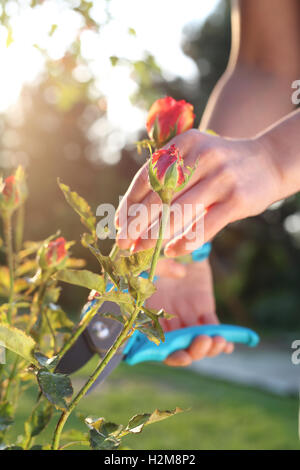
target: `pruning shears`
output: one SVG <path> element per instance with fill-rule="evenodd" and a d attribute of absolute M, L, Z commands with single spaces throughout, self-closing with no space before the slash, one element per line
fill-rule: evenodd
<path fill-rule="evenodd" d="M 198 335 L 206 335 L 212 337 L 217 336 L 221 336 L 228 341 L 236 343 L 242 343 L 251 347 L 255 347 L 259 341 L 258 335 L 250 329 L 238 326 L 221 324 L 219 325 L 198 325 L 175 330 L 165 333 L 165 341 L 157 345 L 149 340 L 142 332 L 135 331 L 125 344 L 121 347 L 102 372 L 94 385 L 98 384 L 104 380 L 118 365 L 122 360 L 128 364 L 133 365 L 143 362 L 152 361 L 162 362 L 171 354 L 178 350 L 187 348 Z M 122 330 L 123 325 L 118 321 L 103 315 L 108 312 L 116 315 L 120 314 L 120 309 L 118 304 L 106 301 L 102 305 L 98 312 L 87 327 L 74 344 L 64 356 L 57 366 L 56 371 L 61 373 L 70 374 L 74 373 L 82 367 L 96 354 L 103 358 Z M 84 306 L 85 311 L 93 306 L 94 299 Z"/>

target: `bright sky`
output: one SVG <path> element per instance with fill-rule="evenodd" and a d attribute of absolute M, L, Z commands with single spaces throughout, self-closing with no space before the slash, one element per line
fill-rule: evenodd
<path fill-rule="evenodd" d="M 182 30 L 185 24 L 191 21 L 203 22 L 218 4 L 218 0 L 186 0 L 182 2 L 171 0 L 110 0 L 110 11 L 113 19 L 97 33 L 92 31 L 85 31 L 82 35 L 82 53 L 89 61 L 90 70 L 98 79 L 98 86 L 107 97 L 109 120 L 113 126 L 120 129 L 127 136 L 135 133 L 137 129 L 144 125 L 145 115 L 141 110 L 132 106 L 129 97 L 136 87 L 127 67 L 112 67 L 109 58 L 113 55 L 134 59 L 142 58 L 143 52 L 147 50 L 154 55 L 158 63 L 169 76 L 181 76 L 190 80 L 196 73 L 194 63 L 181 52 Z M 0 26 L 0 52 L 1 62 L 0 85 L 0 112 L 5 111 L 16 102 L 24 83 L 33 81 L 43 69 L 43 59 L 41 54 L 33 45 L 38 44 L 41 48 L 45 48 L 53 59 L 58 59 L 63 56 L 66 49 L 76 36 L 82 20 L 80 15 L 70 9 L 70 4 L 77 4 L 77 0 L 48 0 L 34 9 L 29 9 L 30 0 L 23 0 L 20 11 L 13 0 L 6 5 L 8 13 L 13 15 L 12 26 L 14 42 L 7 48 L 6 44 L 7 34 L 5 27 Z M 91 12 L 96 21 L 102 22 L 106 17 L 104 0 L 97 0 Z M 76 76 L 83 81 L 89 78 L 89 70 L 79 69 Z M 128 35 L 129 26 L 136 30 L 136 37 Z M 58 26 L 50 38 L 48 34 L 53 24 Z"/>

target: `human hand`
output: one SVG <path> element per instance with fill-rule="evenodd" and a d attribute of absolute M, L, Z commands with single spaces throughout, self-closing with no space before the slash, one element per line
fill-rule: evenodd
<path fill-rule="evenodd" d="M 261 213 L 272 203 L 279 198 L 280 177 L 276 166 L 272 160 L 268 148 L 261 139 L 228 139 L 210 135 L 192 129 L 174 138 L 168 145 L 174 144 L 179 150 L 184 160 L 184 165 L 192 167 L 198 162 L 196 170 L 186 187 L 176 195 L 172 202 L 172 208 L 175 204 L 183 209 L 185 204 L 189 204 L 193 207 L 203 205 L 206 210 L 204 217 L 204 236 L 203 243 L 209 240 L 228 224 L 234 221 Z M 161 209 L 161 202 L 159 196 L 152 191 L 148 179 L 148 167 L 146 163 L 138 172 L 123 199 L 117 212 L 116 224 L 119 229 L 117 240 L 118 245 L 123 249 L 132 249 L 136 251 L 152 247 L 155 243 L 155 239 L 151 238 L 150 231 L 158 223 L 158 219 Z M 194 247 L 190 240 L 190 234 L 194 229 L 195 223 L 204 213 L 198 214 L 193 211 L 190 220 L 185 222 L 185 227 L 190 223 L 189 229 L 184 228 L 180 218 L 171 215 L 169 236 L 165 241 L 165 255 L 172 257 L 183 255 L 192 251 L 199 245 L 198 238 Z M 143 218 L 130 214 L 137 204 L 143 204 Z M 136 230 L 126 230 L 133 225 Z"/>
<path fill-rule="evenodd" d="M 163 308 L 168 313 L 175 316 L 171 320 L 162 319 L 161 323 L 165 332 L 185 327 L 206 324 L 218 324 L 219 322 L 215 312 L 215 307 L 212 278 L 210 266 L 208 260 L 198 263 L 183 265 L 171 259 L 162 259 L 158 264 L 157 273 L 160 277 L 156 284 L 157 292 L 146 302 L 149 308 L 159 309 Z M 234 348 L 233 343 L 227 341 L 219 336 L 213 338 L 203 335 L 196 338 L 189 347 L 188 349 L 177 351 L 169 356 L 165 361 L 166 364 L 172 366 L 186 366 L 192 363 L 192 361 L 199 360 L 205 357 L 213 357 L 224 352 L 230 354 Z"/>

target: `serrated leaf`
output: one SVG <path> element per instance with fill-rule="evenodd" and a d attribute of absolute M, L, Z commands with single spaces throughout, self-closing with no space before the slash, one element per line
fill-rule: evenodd
<path fill-rule="evenodd" d="M 96 238 L 96 218 L 93 214 L 89 205 L 84 198 L 83 198 L 76 193 L 71 191 L 69 186 L 62 183 L 58 180 L 58 184 L 64 195 L 66 200 L 73 209 L 79 214 L 81 218 L 81 222 L 89 229 L 94 238 Z"/>
<path fill-rule="evenodd" d="M 90 438 L 90 442 L 92 449 L 97 450 L 110 450 L 117 449 L 120 443 L 120 439 L 118 439 L 118 436 L 123 429 L 123 425 L 118 425 L 114 423 L 105 421 L 105 419 L 101 418 L 94 420 L 88 417 L 85 421 L 90 430 L 89 434 Z"/>
<path fill-rule="evenodd" d="M 5 431 L 9 426 L 13 424 L 13 408 L 11 404 L 9 402 L 5 401 L 6 402 L 0 402 L 0 431 Z"/>
<path fill-rule="evenodd" d="M 155 309 L 151 309 L 144 306 L 143 305 L 142 309 L 145 314 L 151 319 L 154 319 L 155 317 L 167 319 L 171 319 L 175 317 L 175 315 L 165 312 L 164 309 L 157 310 Z"/>
<path fill-rule="evenodd" d="M 87 243 L 86 245 L 90 250 L 96 258 L 105 272 L 108 274 L 116 287 L 119 287 L 119 280 L 117 276 L 114 271 L 114 263 L 109 256 L 104 256 L 98 249 L 91 245 L 91 244 Z"/>
<path fill-rule="evenodd" d="M 29 418 L 24 424 L 25 430 L 26 439 L 30 440 L 29 439 L 36 436 L 42 432 L 46 427 L 49 423 L 52 417 L 53 411 L 53 405 L 45 400 L 36 407 Z"/>
<path fill-rule="evenodd" d="M 128 313 L 132 313 L 135 307 L 135 306 L 131 297 L 128 293 L 116 291 L 112 291 L 106 293 L 101 296 L 101 300 L 114 302 L 121 306 L 125 306 L 124 307 Z"/>
<path fill-rule="evenodd" d="M 102 276 L 87 270 L 81 270 L 65 269 L 61 270 L 54 274 L 53 278 L 56 280 L 61 281 L 75 285 L 85 287 L 91 290 L 94 290 L 100 293 L 105 292 L 105 284 L 104 277 Z"/>
<path fill-rule="evenodd" d="M 49 358 L 43 354 L 39 352 L 35 352 L 34 355 L 40 366 L 49 370 L 51 370 L 55 368 L 57 364 L 58 360 L 58 357 L 56 356 Z"/>
<path fill-rule="evenodd" d="M 154 248 L 149 249 L 141 251 L 128 256 L 120 255 L 113 263 L 114 270 L 119 276 L 136 275 L 140 274 L 141 272 L 146 270 L 150 267 L 154 252 Z"/>
<path fill-rule="evenodd" d="M 129 422 L 124 432 L 130 433 L 134 433 L 134 434 L 142 432 L 145 426 L 161 421 L 184 411 L 182 408 L 177 407 L 173 410 L 169 410 L 163 411 L 156 409 L 150 414 L 144 413 L 146 414 L 139 414 L 132 417 Z"/>
<path fill-rule="evenodd" d="M 0 340 L 4 345 L 8 349 L 14 352 L 22 357 L 28 361 L 37 365 L 37 362 L 34 356 L 34 350 L 36 346 L 35 341 L 21 330 L 6 324 L 0 323 Z"/>
<path fill-rule="evenodd" d="M 147 279 L 145 279 L 141 277 L 137 277 L 131 276 L 132 277 L 128 277 L 128 282 L 129 290 L 131 294 L 134 298 L 139 300 L 139 301 L 143 302 L 154 294 L 156 290 L 156 288 L 152 282 Z"/>
<path fill-rule="evenodd" d="M 65 411 L 68 407 L 65 398 L 70 398 L 73 393 L 73 389 L 72 384 L 70 379 L 67 375 L 56 373 L 52 373 L 42 368 L 37 375 L 38 382 L 42 392 L 49 401 L 58 408 Z"/>
<path fill-rule="evenodd" d="M 137 322 L 136 324 L 136 328 L 141 332 L 146 335 L 148 339 L 158 345 L 159 345 L 161 341 L 165 341 L 164 333 L 162 328 L 157 317 L 153 320 L 150 320 L 144 321 L 141 323 Z"/>

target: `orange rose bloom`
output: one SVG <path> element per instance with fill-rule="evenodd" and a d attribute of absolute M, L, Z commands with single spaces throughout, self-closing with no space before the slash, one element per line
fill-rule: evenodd
<path fill-rule="evenodd" d="M 149 111 L 147 121 L 147 129 L 149 137 L 154 140 L 157 146 L 160 147 L 166 143 L 175 136 L 184 132 L 193 127 L 195 116 L 193 112 L 193 106 L 189 103 L 183 100 L 177 101 L 171 97 L 167 96 L 154 102 Z"/>

